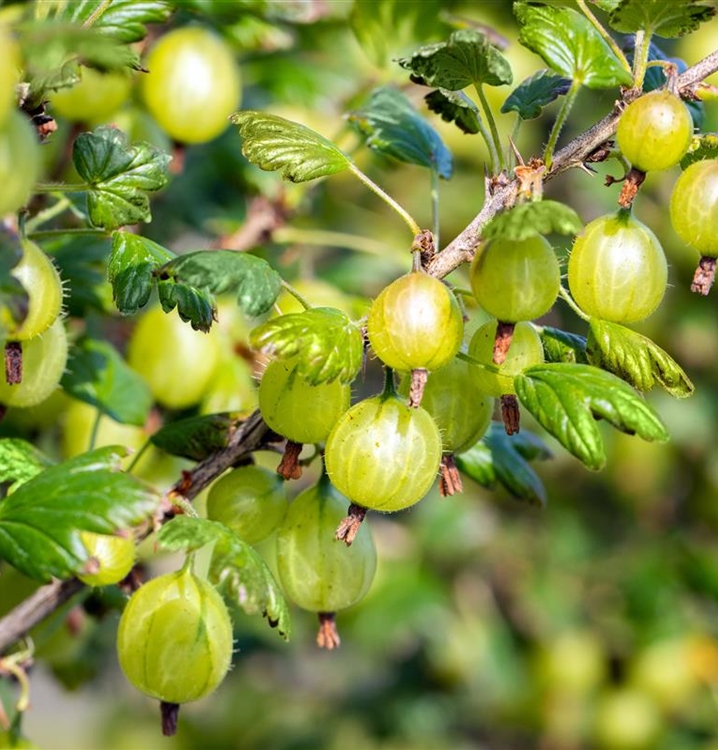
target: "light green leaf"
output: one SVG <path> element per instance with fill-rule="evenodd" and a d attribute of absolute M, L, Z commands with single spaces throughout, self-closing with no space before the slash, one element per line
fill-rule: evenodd
<path fill-rule="evenodd" d="M 416 110 L 406 97 L 399 91 L 391 87 L 383 87 L 373 91 L 368 104 L 364 107 L 349 114 L 347 119 L 366 140 L 367 145 L 374 150 L 397 160 L 426 167 L 437 173 L 444 179 L 450 179 L 453 169 L 453 160 L 450 152 L 434 129 Z"/>
<path fill-rule="evenodd" d="M 650 339 L 628 328 L 608 321 L 592 318 L 590 322 L 590 331 L 587 343 L 588 360 L 591 364 L 613 373 L 629 383 L 639 391 L 648 392 L 658 383 L 675 398 L 684 398 L 693 395 L 694 386 L 682 368 L 662 349 Z"/>
<path fill-rule="evenodd" d="M 27 576 L 45 581 L 72 576 L 87 559 L 88 553 L 79 535 L 83 530 L 105 534 L 132 527 L 146 519 L 158 508 L 160 497 L 152 488 L 119 470 L 119 460 L 126 455 L 126 448 L 108 447 L 96 450 L 47 469 L 26 482 L 0 503 L 0 556 Z"/>
<path fill-rule="evenodd" d="M 569 91 L 572 80 L 545 69 L 537 72 L 523 81 L 507 98 L 501 108 L 502 113 L 514 111 L 524 120 L 534 119 L 540 116 L 544 107 Z"/>
<path fill-rule="evenodd" d="M 482 85 L 498 86 L 512 83 L 513 76 L 509 62 L 484 34 L 474 29 L 460 29 L 451 34 L 448 41 L 422 47 L 409 57 L 397 59 L 398 64 L 412 73 L 411 77 L 414 82 L 425 85 L 438 87 L 453 91 L 461 90 L 471 85 Z"/>
<path fill-rule="evenodd" d="M 533 236 L 554 233 L 565 235 L 571 235 L 578 234 L 583 227 L 580 217 L 571 207 L 557 201 L 549 200 L 543 200 L 519 204 L 508 210 L 495 216 L 482 230 L 482 238 L 486 240 L 499 237 L 515 241 L 522 241 Z"/>
<path fill-rule="evenodd" d="M 71 357 L 61 383 L 64 390 L 73 397 L 98 408 L 102 412 L 118 422 L 140 426 L 144 425 L 153 401 L 150 391 L 142 377 L 129 367 L 119 353 L 110 343 L 87 337 L 77 340 L 71 351 Z"/>
<path fill-rule="evenodd" d="M 0 484 L 7 484 L 9 490 L 31 479 L 45 469 L 51 466 L 53 462 L 32 444 L 20 438 L 0 438 Z"/>
<path fill-rule="evenodd" d="M 517 17 L 521 25 L 519 42 L 540 56 L 554 70 L 560 74 L 590 88 L 607 88 L 632 84 L 632 74 L 624 67 L 598 32 L 583 15 L 571 9 L 530 5 L 522 3 L 515 5 Z"/>
<path fill-rule="evenodd" d="M 164 525 L 158 534 L 158 542 L 169 550 L 194 550 L 214 541 L 214 546 L 209 572 L 209 579 L 227 601 L 251 615 L 261 613 L 285 640 L 289 639 L 291 626 L 288 608 L 280 589 L 267 565 L 258 553 L 223 524 L 213 521 L 185 516 L 179 516 Z"/>
<path fill-rule="evenodd" d="M 449 122 L 454 122 L 461 131 L 467 134 L 475 134 L 480 132 L 481 117 L 477 105 L 462 92 L 455 92 L 442 89 L 438 89 L 427 94 L 424 98 L 430 110 L 440 115 L 443 120 Z"/>
<path fill-rule="evenodd" d="M 112 236 L 112 248 L 108 265 L 108 279 L 113 289 L 113 296 L 119 312 L 124 315 L 132 315 L 148 303 L 154 281 L 154 271 L 175 257 L 173 253 L 149 239 L 136 234 L 117 230 Z"/>
<path fill-rule="evenodd" d="M 162 189 L 168 182 L 168 165 L 171 157 L 148 143 L 129 144 L 126 135 L 116 128 L 103 126 L 90 133 L 81 133 L 76 139 L 73 146 L 73 161 L 80 176 L 91 186 L 87 193 L 88 214 L 94 226 L 110 230 L 134 223 L 151 221 L 148 193 Z"/>
<path fill-rule="evenodd" d="M 628 384 L 616 376 L 589 365 L 562 363 L 555 363 L 530 367 L 514 379 L 515 388 L 522 404 L 550 434 L 590 469 L 599 470 L 605 465 L 606 457 L 597 419 L 603 419 L 621 431 L 637 435 L 647 441 L 666 441 L 669 437 L 665 427 L 656 413 Z"/>
<path fill-rule="evenodd" d="M 640 30 L 666 38 L 675 38 L 695 31 L 702 23 L 711 19 L 716 13 L 716 8 L 695 0 L 636 0 L 621 0 L 611 12 L 609 18 L 609 23 L 612 28 L 622 33 L 633 33 Z"/>
<path fill-rule="evenodd" d="M 242 152 L 251 163 L 266 171 L 280 171 L 283 178 L 293 182 L 302 182 L 337 173 L 342 171 L 350 166 L 351 160 L 331 142 L 316 132 L 300 124 L 275 115 L 256 111 L 242 111 L 233 115 L 230 119 L 233 124 L 237 125 L 243 141 Z"/>
<path fill-rule="evenodd" d="M 510 436 L 506 435 L 503 425 L 493 423 L 484 437 L 470 449 L 455 456 L 456 465 L 463 474 L 485 487 L 492 488 L 500 484 L 515 498 L 543 508 L 546 503 L 546 490 L 540 478 L 526 459 L 545 459 L 553 456 L 543 441 L 532 433 L 526 431 Z"/>
<path fill-rule="evenodd" d="M 298 358 L 297 370 L 300 376 L 313 386 L 338 379 L 344 384 L 354 380 L 362 365 L 364 350 L 362 333 L 343 312 L 332 308 L 311 308 L 301 313 L 286 314 L 268 321 L 252 330 L 250 340 L 251 346 L 268 354 L 285 359 Z"/>

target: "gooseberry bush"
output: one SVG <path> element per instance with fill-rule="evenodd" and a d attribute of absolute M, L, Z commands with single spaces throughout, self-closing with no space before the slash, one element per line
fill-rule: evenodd
<path fill-rule="evenodd" d="M 667 442 L 670 434 L 649 392 L 659 388 L 679 400 L 693 395 L 690 374 L 639 327 L 666 301 L 668 282 L 708 295 L 718 258 L 718 137 L 700 128 L 716 89 L 703 81 L 718 69 L 718 51 L 691 61 L 669 57 L 663 46 L 696 31 L 717 12 L 712 3 L 617 0 L 512 3 L 517 42 L 533 55 L 534 71 L 516 81 L 506 39 L 481 17 L 481 4 L 448 2 L 440 15 L 432 3 L 357 2 L 303 17 L 295 4 L 176 2 L 36 1 L 0 8 L 0 328 L 5 374 L 0 383 L 0 555 L 3 567 L 37 583 L 25 599 L 0 616 L 0 672 L 19 679 L 19 699 L 0 718 L 11 743 L 19 743 L 30 684 L 26 676 L 45 622 L 82 605 L 86 614 L 122 609 L 116 640 L 117 660 L 129 683 L 161 704 L 163 732 L 174 734 L 180 705 L 211 694 L 243 655 L 234 653 L 233 630 L 241 614 L 260 614 L 287 640 L 292 606 L 319 615 L 318 645 L 332 650 L 341 643 L 334 617 L 370 592 L 381 549 L 371 534 L 374 520 L 421 503 L 451 503 L 466 479 L 542 507 L 548 495 L 531 462 L 560 450 L 590 471 L 606 466 L 605 426 L 647 442 Z M 323 124 L 292 118 L 271 57 L 323 22 L 352 32 L 366 75 L 343 85 L 344 119 L 330 139 Z M 675 233 L 700 257 L 694 280 L 681 278 L 641 209 L 643 182 L 663 180 Z M 462 226 L 442 192 L 460 164 L 440 134 L 483 160 L 470 176 L 470 220 Z M 371 293 L 351 297 L 313 268 L 306 245 L 331 246 Z M 234 197 L 185 241 L 172 243 L 173 226 L 191 219 L 218 186 Z M 354 233 L 331 232 L 331 212 L 355 212 L 354 199 L 386 214 L 378 230 L 365 216 Z M 553 184 L 582 171 L 586 193 L 575 207 L 545 196 Z M 182 193 L 191 160 L 204 164 L 203 185 Z M 581 131 L 577 97 L 605 114 Z M 399 168 L 415 176 L 411 190 L 391 178 Z M 301 229 L 312 218 L 330 226 L 314 233 Z M 212 160 L 218 141 L 232 157 Z M 173 561 L 171 571 L 154 573 L 157 561 Z M 289 260 L 277 250 L 285 244 L 297 247 Z M 428 181 L 420 199 L 413 191 L 426 173 Z M 311 269 L 298 281 L 294 262 Z M 595 171 L 614 171 L 601 186 Z M 513 119 L 511 135 L 497 123 Z"/>

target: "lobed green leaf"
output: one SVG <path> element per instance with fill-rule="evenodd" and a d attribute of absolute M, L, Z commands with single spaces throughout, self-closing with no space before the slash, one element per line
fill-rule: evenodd
<path fill-rule="evenodd" d="M 455 456 L 456 464 L 460 471 L 484 487 L 492 488 L 500 483 L 513 497 L 543 508 L 546 503 L 546 490 L 540 478 L 531 466 L 528 460 L 552 458 L 551 452 L 539 437 L 527 431 L 510 436 L 506 435 L 503 425 L 493 422 L 485 436 L 470 449 Z"/>
<path fill-rule="evenodd" d="M 169 454 L 183 457 L 197 461 L 201 461 L 227 446 L 229 438 L 241 423 L 239 414 L 234 413 L 220 413 L 182 419 L 167 423 L 152 435 L 150 439 L 152 444 Z"/>
<path fill-rule="evenodd" d="M 443 120 L 449 122 L 454 122 L 461 131 L 467 134 L 475 134 L 480 132 L 481 124 L 481 117 L 477 105 L 462 92 L 455 92 L 442 89 L 438 89 L 427 94 L 424 98 L 430 110 L 440 115 Z"/>
<path fill-rule="evenodd" d="M 119 461 L 126 453 L 126 449 L 117 446 L 98 449 L 46 469 L 25 483 L 0 503 L 0 556 L 27 576 L 45 581 L 72 576 L 87 561 L 88 553 L 80 537 L 82 531 L 106 534 L 131 527 L 148 518 L 158 508 L 160 497 L 153 488 L 119 470 Z"/>
<path fill-rule="evenodd" d="M 333 308 L 324 307 L 310 309 L 303 312 L 283 315 L 254 328 L 250 334 L 250 342 L 253 347 L 271 355 L 285 359 L 297 358 L 297 370 L 300 376 L 312 385 L 339 380 L 343 383 L 352 382 L 362 367 L 364 351 L 363 337 L 358 327 L 342 312 Z"/>
<path fill-rule="evenodd" d="M 219 522 L 185 516 L 178 516 L 163 526 L 158 533 L 158 542 L 165 548 L 176 551 L 197 549 L 212 542 L 214 546 L 209 572 L 209 579 L 228 602 L 250 614 L 262 614 L 285 640 L 289 639 L 291 625 L 288 608 L 280 589 L 267 565 L 259 554 L 228 528 Z"/>
<path fill-rule="evenodd" d="M 530 367 L 514 379 L 517 394 L 522 404 L 550 434 L 590 469 L 599 470 L 605 465 L 606 457 L 597 419 L 603 419 L 622 432 L 637 435 L 647 441 L 666 441 L 669 437 L 665 427 L 656 413 L 629 385 L 616 376 L 590 365 L 566 363 L 554 363 Z"/>
<path fill-rule="evenodd" d="M 503 114 L 515 110 L 521 119 L 528 120 L 540 117 L 544 107 L 569 91 L 571 84 L 570 79 L 546 69 L 538 71 L 523 81 L 507 98 L 500 109 Z"/>
<path fill-rule="evenodd" d="M 129 367 L 121 355 L 110 343 L 87 337 L 83 337 L 74 343 L 66 372 L 63 376 L 61 383 L 64 390 L 71 396 L 95 407 L 118 422 L 140 426 L 144 425 L 153 402 L 151 392 L 142 377 Z"/>
<path fill-rule="evenodd" d="M 667 38 L 675 38 L 695 31 L 702 23 L 711 19 L 716 13 L 716 8 L 693 0 L 636 0 L 620 0 L 611 11 L 608 22 L 612 28 L 622 33 L 633 33 L 639 30 L 644 30 L 648 33 Z"/>
<path fill-rule="evenodd" d="M 18 486 L 29 480 L 50 466 L 54 463 L 37 448 L 26 440 L 19 438 L 0 438 L 0 484 L 6 484 L 8 489 Z"/>
<path fill-rule="evenodd" d="M 513 76 L 510 64 L 497 47 L 490 42 L 486 35 L 477 30 L 468 28 L 455 31 L 449 36 L 449 41 L 423 46 L 409 57 L 397 59 L 398 64 L 410 71 L 412 80 L 419 84 L 438 87 L 453 91 L 457 91 L 472 85 L 483 85 L 498 86 L 512 83 Z"/>
<path fill-rule="evenodd" d="M 718 134 L 714 133 L 709 133 L 700 135 L 694 137 L 687 153 L 681 161 L 680 164 L 683 170 L 695 162 L 707 159 L 713 159 L 718 158 Z"/>
<path fill-rule="evenodd" d="M 516 241 L 521 241 L 537 235 L 544 235 L 554 233 L 565 235 L 579 234 L 584 225 L 575 210 L 565 204 L 551 200 L 538 201 L 519 204 L 510 209 L 495 216 L 482 230 L 482 238 L 486 240 L 500 237 Z"/>
<path fill-rule="evenodd" d="M 406 163 L 427 167 L 445 179 L 449 179 L 453 171 L 453 159 L 451 153 L 432 126 L 419 114 L 403 93 L 392 87 L 383 87 L 373 91 L 368 104 L 360 109 L 349 113 L 348 120 L 366 140 L 367 146 L 384 155 Z"/>
<path fill-rule="evenodd" d="M 110 230 L 134 223 L 151 221 L 148 193 L 161 189 L 168 183 L 168 165 L 171 157 L 148 143 L 140 143 L 129 145 L 127 137 L 122 131 L 112 127 L 103 126 L 90 133 L 82 133 L 76 139 L 73 146 L 73 161 L 78 173 L 90 186 L 87 195 L 87 206 L 90 219 L 94 226 Z"/>
<path fill-rule="evenodd" d="M 587 343 L 587 353 L 590 364 L 613 373 L 630 384 L 639 391 L 646 392 L 658 384 L 674 397 L 683 398 L 691 396 L 694 391 L 694 386 L 682 368 L 662 349 L 650 339 L 628 328 L 612 322 L 592 318 L 590 322 L 590 330 Z"/>
<path fill-rule="evenodd" d="M 632 74 L 621 63 L 599 33 L 583 15 L 569 8 L 530 5 L 518 2 L 514 7 L 521 27 L 519 42 L 540 56 L 550 67 L 561 75 L 590 88 L 608 88 L 632 84 Z"/>
<path fill-rule="evenodd" d="M 169 250 L 142 236 L 122 231 L 115 231 L 112 236 L 112 248 L 108 265 L 108 280 L 112 286 L 114 299 L 120 314 L 130 315 L 135 313 L 148 302 L 154 281 L 154 271 L 175 257 Z"/>
<path fill-rule="evenodd" d="M 190 322 L 193 329 L 205 332 L 209 331 L 215 319 L 215 306 L 213 296 L 206 290 L 175 282 L 171 279 L 160 279 L 157 284 L 159 300 L 163 310 L 167 313 L 176 308 L 181 319 L 186 322 Z"/>
<path fill-rule="evenodd" d="M 243 140 L 242 153 L 252 163 L 266 171 L 280 171 L 283 178 L 293 182 L 302 182 L 337 173 L 342 171 L 350 166 L 351 160 L 329 140 L 305 126 L 273 114 L 255 111 L 241 111 L 231 116 L 230 121 L 237 126 Z"/>
<path fill-rule="evenodd" d="M 586 353 L 586 337 L 547 326 L 539 328 L 539 333 L 543 347 L 546 362 L 562 362 L 588 364 L 588 359 Z"/>

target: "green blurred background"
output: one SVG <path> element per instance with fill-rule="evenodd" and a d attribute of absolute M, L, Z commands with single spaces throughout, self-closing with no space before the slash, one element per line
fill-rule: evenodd
<path fill-rule="evenodd" d="M 373 588 L 362 603 L 338 617 L 343 647 L 329 654 L 316 649 L 314 616 L 294 610 L 292 642 L 285 644 L 259 617 L 237 619 L 235 669 L 211 698 L 183 707 L 177 737 L 160 737 L 157 705 L 125 684 L 112 649 L 118 615 L 99 597 L 66 619 L 64 612 L 38 633 L 38 658 L 24 733 L 45 750 L 180 748 L 271 750 L 483 750 L 604 748 L 714 750 L 718 747 L 718 327 L 715 294 L 702 299 L 688 291 L 696 256 L 678 240 L 668 221 L 667 200 L 677 172 L 651 175 L 635 203 L 635 213 L 658 234 L 670 261 L 670 288 L 662 307 L 638 328 L 674 356 L 696 383 L 696 395 L 680 403 L 658 392 L 648 396 L 667 424 L 673 439 L 666 445 L 647 444 L 605 428 L 608 468 L 593 474 L 549 440 L 555 457 L 536 466 L 549 494 L 544 511 L 517 503 L 502 489 L 491 492 L 466 481 L 464 494 L 446 499 L 434 491 L 414 509 L 395 515 L 370 517 L 381 561 Z M 233 44 L 243 65 L 243 108 L 264 109 L 295 119 L 337 140 L 369 175 L 412 212 L 422 226 L 431 225 L 430 179 L 421 168 L 391 163 L 369 152 L 346 127 L 344 113 L 362 104 L 375 86 L 392 82 L 403 87 L 424 113 L 423 93 L 391 59 L 447 35 L 446 16 L 488 24 L 506 38 L 517 83 L 544 64 L 518 45 L 508 2 L 426 2 L 400 4 L 403 22 L 385 30 L 386 65 L 366 55 L 347 24 L 350 2 L 273 3 L 274 22 L 259 30 L 250 26 L 238 3 L 189 3 L 173 24 L 201 21 L 215 26 Z M 409 267 L 409 237 L 398 218 L 347 173 L 308 186 L 282 185 L 277 175 L 261 173 L 244 162 L 237 133 L 229 130 L 215 142 L 186 149 L 183 170 L 153 203 L 153 221 L 145 233 L 173 250 L 205 247 L 241 224 L 252 195 L 281 195 L 297 212 L 282 240 L 260 250 L 287 278 L 308 285 L 317 278 L 331 283 L 345 299 L 368 298 Z M 426 113 L 455 155 L 455 175 L 440 189 L 442 245 L 459 233 L 482 205 L 484 148 L 478 136 L 465 135 Z M 608 162 L 593 177 L 577 170 L 548 184 L 547 196 L 570 203 L 586 222 L 614 208 L 619 186 L 603 187 L 604 174 L 621 175 L 617 162 Z M 59 456 L 68 404 L 59 399 L 50 419 L 17 414 L 3 429 L 35 437 L 46 450 Z M 584 91 L 561 140 L 566 141 L 609 111 L 617 93 Z M 692 64 L 718 45 L 718 21 L 712 21 L 688 39 L 664 43 L 664 51 Z M 517 145 L 525 157 L 540 151 L 556 106 L 523 127 Z M 164 140 L 134 100 L 112 119 L 145 139 Z M 339 232 L 366 240 L 364 251 L 321 245 L 316 230 Z M 583 324 L 560 302 L 545 322 L 583 334 Z M 45 156 L 51 167 L 60 157 L 73 128 L 59 119 L 61 128 Z M 21 596 L 22 584 L 4 569 L 4 607 Z M 171 568 L 176 560 L 160 558 L 149 545 L 144 558 L 153 572 Z M 375 391 L 380 375 L 374 363 L 356 393 Z M 707 104 L 704 131 L 717 129 L 718 109 Z M 86 281 L 100 299 L 108 291 L 97 273 Z M 73 292 L 71 314 L 84 315 L 87 302 Z M 497 115 L 502 134 L 512 132 L 514 115 Z M 509 89 L 490 91 L 497 112 Z M 450 279 L 466 287 L 464 270 Z M 312 480 L 310 471 L 292 494 Z M 262 547 L 271 560 L 271 542 Z"/>

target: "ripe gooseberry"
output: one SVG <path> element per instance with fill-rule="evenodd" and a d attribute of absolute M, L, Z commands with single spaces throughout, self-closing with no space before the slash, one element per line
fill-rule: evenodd
<path fill-rule="evenodd" d="M 72 87 L 58 90 L 51 95 L 50 101 L 53 112 L 72 122 L 99 123 L 106 120 L 114 114 L 129 97 L 132 87 L 132 79 L 124 73 L 103 73 L 87 67 L 81 67 L 81 81 Z"/>
<path fill-rule="evenodd" d="M 267 365 L 259 386 L 259 407 L 263 418 L 271 429 L 295 443 L 315 443 L 324 441 L 341 415 L 350 407 L 350 386 L 337 381 L 310 386 L 298 373 L 296 359 L 289 360 L 273 360 Z"/>
<path fill-rule="evenodd" d="M 617 144 L 622 153 L 634 167 L 644 172 L 651 171 L 665 170 L 677 164 L 688 150 L 693 132 L 693 121 L 688 109 L 678 96 L 666 90 L 656 90 L 645 94 L 628 105 L 620 116 L 616 133 Z"/>
<path fill-rule="evenodd" d="M 57 318 L 61 310 L 63 295 L 62 283 L 58 272 L 51 260 L 36 244 L 28 240 L 22 240 L 23 253 L 19 262 L 11 270 L 11 275 L 21 283 L 28 295 L 28 309 L 26 317 L 18 327 L 8 329 L 7 334 L 11 340 L 22 341 L 35 337 L 45 331 Z"/>
<path fill-rule="evenodd" d="M 675 183 L 670 202 L 670 216 L 673 227 L 681 239 L 698 250 L 703 256 L 718 257 L 718 160 L 710 159 L 695 162 L 686 168 Z"/>
<path fill-rule="evenodd" d="M 667 286 L 667 262 L 661 245 L 654 233 L 627 210 L 620 210 L 615 213 L 602 216 L 589 223 L 575 241 L 568 263 L 568 284 L 574 300 L 588 315 L 621 324 L 641 321 L 650 315 L 660 304 Z"/>
<path fill-rule="evenodd" d="M 35 133 L 26 116 L 17 110 L 12 110 L 0 130 L 0 197 L 0 217 L 18 210 L 26 203 L 37 180 L 40 169 L 40 147 Z"/>
<path fill-rule="evenodd" d="M 436 478 L 442 455 L 442 441 L 438 428 L 428 412 L 420 407 L 410 407 L 390 389 L 381 394 L 361 401 L 353 406 L 339 419 L 327 440 L 325 448 L 326 469 L 333 484 L 354 503 L 365 508 L 389 512 L 404 509 L 418 502 L 428 491 Z"/>
<path fill-rule="evenodd" d="M 516 393 L 514 385 L 514 377 L 529 367 L 542 363 L 544 358 L 543 348 L 540 337 L 533 326 L 527 322 L 520 322 L 516 324 L 506 358 L 503 363 L 497 366 L 493 361 L 493 350 L 498 322 L 494 320 L 483 324 L 474 334 L 469 345 L 469 355 L 484 367 L 472 366 L 471 371 L 475 385 L 483 393 L 498 397 Z"/>
<path fill-rule="evenodd" d="M 287 512 L 287 499 L 283 481 L 278 474 L 257 466 L 250 465 L 239 467 L 230 471 L 212 484 L 207 497 L 206 512 L 209 519 L 223 523 L 249 544 L 254 545 L 264 540 L 277 529 L 282 522 Z"/>
<path fill-rule="evenodd" d="M 117 651 L 120 665 L 129 682 L 143 693 L 167 703 L 180 704 L 200 699 L 215 690 L 224 678 L 230 666 L 233 648 L 233 632 L 231 619 L 222 598 L 207 581 L 198 577 L 186 567 L 180 571 L 159 576 L 142 585 L 131 597 L 121 616 L 117 636 Z"/>
<path fill-rule="evenodd" d="M 79 535 L 89 554 L 90 558 L 86 564 L 84 570 L 77 574 L 78 579 L 91 586 L 103 586 L 119 582 L 127 576 L 133 567 L 135 559 L 135 549 L 134 540 L 130 537 L 116 535 L 100 534 L 84 531 Z"/>
<path fill-rule="evenodd" d="M 232 52 L 222 38 L 205 28 L 188 26 L 173 30 L 161 37 L 149 52 L 145 64 L 149 72 L 140 79 L 140 92 L 147 109 L 168 135 L 180 142 L 193 144 L 207 142 L 221 134 L 229 124 L 228 117 L 239 107 L 241 96 L 241 81 L 239 69 Z"/>
<path fill-rule="evenodd" d="M 560 283 L 560 269 L 557 257 L 551 246 L 543 236 L 537 235 L 521 241 L 499 238 L 491 240 L 477 252 L 470 266 L 470 282 L 476 300 L 486 312 L 503 322 L 514 322 L 530 320 L 540 317 L 549 311 L 558 295 Z"/>
<path fill-rule="evenodd" d="M 463 338 L 463 320 L 461 311 L 453 294 L 441 281 L 423 272 L 415 271 L 401 277 L 385 287 L 372 304 L 367 321 L 367 333 L 373 352 L 388 366 L 400 371 L 419 369 L 434 370 L 448 363 L 458 351 Z"/>

